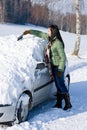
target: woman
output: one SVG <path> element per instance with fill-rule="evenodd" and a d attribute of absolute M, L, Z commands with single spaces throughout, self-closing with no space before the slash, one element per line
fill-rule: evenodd
<path fill-rule="evenodd" d="M 52 68 L 52 72 L 55 82 L 55 84 L 57 88 L 57 102 L 55 106 L 55 107 L 62 108 L 62 101 L 64 98 L 65 102 L 65 107 L 62 109 L 66 110 L 72 107 L 71 103 L 70 102 L 70 98 L 66 85 L 65 87 L 64 77 L 64 73 L 66 61 L 66 57 L 64 49 L 64 43 L 61 37 L 58 27 L 56 25 L 52 25 L 48 27 L 48 37 L 49 41 L 46 51 L 47 56 L 48 54 L 48 59 L 50 59 L 51 66 Z"/>
<path fill-rule="evenodd" d="M 54 77 L 55 84 L 57 89 L 57 102 L 55 106 L 55 107 L 60 108 L 62 108 L 62 101 L 64 98 L 65 102 L 65 107 L 62 109 L 66 110 L 72 107 L 71 103 L 70 102 L 70 98 L 69 93 L 66 86 L 65 85 L 64 78 L 64 74 L 66 61 L 66 57 L 64 49 L 64 43 L 62 39 L 58 28 L 57 25 L 52 25 L 48 27 L 48 45 L 47 45 L 45 53 L 46 61 L 48 64 L 50 75 Z M 45 39 L 46 41 L 47 39 L 47 34 L 40 31 L 34 30 L 26 30 L 23 34 L 22 36 L 28 34 L 32 34 Z M 17 39 L 20 40 L 20 39 L 21 38 Z"/>

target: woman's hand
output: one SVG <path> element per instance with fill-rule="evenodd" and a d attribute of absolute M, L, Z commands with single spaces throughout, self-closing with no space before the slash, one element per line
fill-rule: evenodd
<path fill-rule="evenodd" d="M 25 30 L 23 33 L 23 35 L 26 35 L 31 33 L 31 31 L 29 30 Z"/>
<path fill-rule="evenodd" d="M 57 76 L 60 77 L 62 76 L 62 71 L 58 71 Z"/>
<path fill-rule="evenodd" d="M 17 38 L 17 42 L 18 41 L 22 39 L 24 35 L 31 34 L 31 31 L 29 30 L 25 30 L 22 35 L 21 35 Z"/>

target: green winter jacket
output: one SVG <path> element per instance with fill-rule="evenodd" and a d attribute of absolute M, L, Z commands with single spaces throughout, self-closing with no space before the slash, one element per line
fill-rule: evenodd
<path fill-rule="evenodd" d="M 50 56 L 52 65 L 57 66 L 59 67 L 57 68 L 61 71 L 64 71 L 64 69 L 66 61 L 66 55 L 63 47 L 61 43 L 57 38 L 53 43 L 51 47 L 51 58 Z M 35 35 L 42 38 L 46 40 L 49 40 L 47 39 L 48 37 L 47 33 L 42 32 L 40 31 L 34 30 L 30 30 L 31 32 L 31 34 Z"/>
<path fill-rule="evenodd" d="M 51 59 L 52 65 L 57 66 L 59 67 L 57 68 L 61 71 L 64 71 L 64 69 L 66 61 L 66 57 L 63 46 L 62 45 L 61 43 L 57 38 L 53 43 L 51 47 Z"/>
<path fill-rule="evenodd" d="M 48 38 L 48 37 L 47 33 L 41 31 L 35 30 L 30 30 L 31 34 L 32 34 L 39 37 L 44 39 L 47 40 Z"/>

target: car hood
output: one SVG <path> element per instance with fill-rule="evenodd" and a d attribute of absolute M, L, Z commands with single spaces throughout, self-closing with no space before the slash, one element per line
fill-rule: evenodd
<path fill-rule="evenodd" d="M 44 55 L 44 49 L 46 45 L 46 42 L 40 38 L 34 37 L 36 36 L 28 35 L 22 40 L 21 41 L 17 41 L 16 37 L 14 35 L 10 35 L 10 36 L 1 37 L 0 42 L 0 77 L 0 104 L 10 104 L 17 99 L 23 90 L 23 89 L 27 88 L 31 85 L 34 80 L 34 74 L 36 66 L 38 61 L 43 61 Z"/>

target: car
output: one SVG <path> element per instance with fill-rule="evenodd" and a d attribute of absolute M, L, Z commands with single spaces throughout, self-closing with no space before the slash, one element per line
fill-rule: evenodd
<path fill-rule="evenodd" d="M 52 95 L 55 95 L 57 91 L 55 85 L 54 86 L 54 81 L 50 76 L 48 67 L 45 61 L 41 59 L 40 61 L 40 57 L 38 58 L 39 55 L 37 53 L 37 58 L 35 60 L 36 65 L 35 66 L 34 73 L 33 71 L 34 80 L 31 80 L 33 79 L 29 77 L 27 81 L 27 78 L 26 80 L 22 78 L 22 84 L 20 82 L 18 75 L 18 69 L 16 72 L 15 70 L 16 78 L 14 78 L 14 80 L 18 79 L 18 84 L 20 86 L 15 87 L 15 91 L 12 92 L 12 88 L 10 88 L 17 84 L 13 84 L 10 80 L 11 84 L 7 89 L 4 89 L 4 87 L 0 88 L 0 91 L 8 91 L 8 93 L 5 93 L 5 96 L 8 97 L 7 94 L 11 95 L 11 97 L 10 102 L 5 99 L 5 103 L 0 102 L 0 124 L 8 124 L 12 125 L 16 123 L 20 123 L 25 121 L 26 120 L 31 109 L 37 105 L 43 102 L 52 97 Z M 25 44 L 25 46 L 29 46 L 30 45 L 25 43 L 31 41 L 28 39 L 32 39 L 32 44 L 33 42 L 33 40 L 37 40 L 37 46 L 41 41 L 41 44 L 45 42 L 40 38 L 35 37 L 37 36 L 33 36 L 29 35 L 23 40 L 18 43 L 20 41 L 17 41 L 17 43 L 18 44 L 14 45 L 19 47 L 19 45 L 21 46 L 20 49 L 23 49 Z M 68 61 L 66 64 L 65 71 L 65 75 L 64 73 L 66 86 L 67 87 L 69 91 L 70 77 L 70 75 L 68 69 Z M 29 72 L 32 73 L 32 70 L 25 70 L 24 66 L 23 65 L 20 69 L 28 74 Z M 34 46 L 33 53 L 33 58 L 34 56 L 34 52 L 36 52 Z M 44 57 L 44 53 L 41 52 L 41 53 L 43 56 L 41 57 Z M 1 96 L 3 97 L 3 93 L 0 92 Z M 22 60 L 19 58 L 21 65 Z M 19 50 L 18 56 L 20 53 L 22 54 L 23 52 L 21 53 Z M 14 70 L 10 68 L 9 68 L 12 72 Z M 15 48 L 13 49 L 16 49 L 16 53 L 17 51 L 17 47 Z M 41 48 L 39 49 L 42 49 L 42 46 L 40 45 Z M 24 44 L 23 46 L 20 44 Z M 37 52 L 38 51 L 37 48 L 36 48 Z M 28 56 L 26 59 L 28 60 Z M 27 62 L 23 63 L 26 64 Z M 11 71 L 10 74 L 12 74 Z M 9 90 L 9 91 L 7 90 L 8 88 Z M 21 86 L 22 85 L 23 85 L 23 87 Z M 10 60 L 9 58 L 8 60 Z M 31 63 L 30 65 L 32 65 Z M 6 44 L 5 45 L 6 47 Z M 12 47 L 12 44 L 11 45 Z M 44 48 L 43 49 L 44 51 Z M 13 54 L 13 51 L 12 52 Z M 32 61 L 32 58 L 31 59 Z M 22 76 L 22 73 L 21 74 Z"/>

